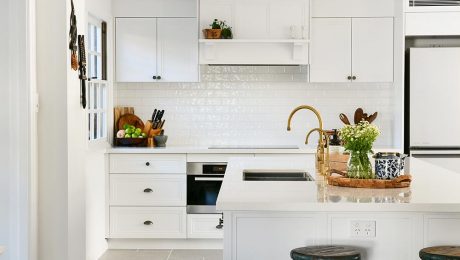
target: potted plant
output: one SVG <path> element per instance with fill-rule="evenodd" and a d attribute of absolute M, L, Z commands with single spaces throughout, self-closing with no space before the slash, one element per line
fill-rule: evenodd
<path fill-rule="evenodd" d="M 355 125 L 347 125 L 340 130 L 340 136 L 344 144 L 345 150 L 351 152 L 347 166 L 347 172 L 348 178 L 373 179 L 374 175 L 369 157 L 369 155 L 372 151 L 373 144 L 380 133 L 379 129 L 375 126 L 366 121 L 362 121 Z"/>
<path fill-rule="evenodd" d="M 220 39 L 222 34 L 222 26 L 223 22 L 218 20 L 219 19 L 214 19 L 214 20 L 210 26 L 212 28 L 208 29 L 204 29 L 203 32 L 206 39 Z"/>
<path fill-rule="evenodd" d="M 232 27 L 228 26 L 225 21 L 223 21 L 221 26 L 222 28 L 222 32 L 221 32 L 223 40 L 224 39 L 231 39 L 233 38 Z"/>

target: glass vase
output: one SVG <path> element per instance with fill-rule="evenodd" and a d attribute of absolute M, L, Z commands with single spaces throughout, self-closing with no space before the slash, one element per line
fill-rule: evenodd
<path fill-rule="evenodd" d="M 367 151 L 350 151 L 350 155 L 347 166 L 347 174 L 349 178 L 364 179 L 374 179 L 374 174 L 372 170 L 372 166 L 368 155 L 370 153 Z"/>

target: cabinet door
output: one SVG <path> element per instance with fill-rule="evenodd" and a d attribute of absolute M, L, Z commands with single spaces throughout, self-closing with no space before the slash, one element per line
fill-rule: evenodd
<path fill-rule="evenodd" d="M 158 18 L 158 76 L 160 76 L 159 82 L 195 82 L 199 81 L 198 62 L 198 22 L 197 18 Z"/>
<path fill-rule="evenodd" d="M 156 28 L 157 18 L 116 18 L 116 80 L 119 82 L 154 82 L 153 76 L 157 75 L 156 56 Z"/>
<path fill-rule="evenodd" d="M 312 18 L 311 35 L 311 46 L 310 53 L 311 57 L 310 64 L 310 82 L 350 82 L 348 78 L 351 74 L 351 18 Z"/>
<path fill-rule="evenodd" d="M 353 74 L 356 78 L 353 82 L 393 82 L 393 62 L 394 58 L 393 51 L 393 18 L 352 18 L 352 68 Z"/>

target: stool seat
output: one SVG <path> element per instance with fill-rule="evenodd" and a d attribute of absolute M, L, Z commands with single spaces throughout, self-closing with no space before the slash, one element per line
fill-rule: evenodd
<path fill-rule="evenodd" d="M 360 252 L 356 248 L 345 246 L 338 246 L 332 245 L 330 246 L 313 246 L 297 248 L 291 251 L 291 258 L 294 260 L 327 260 L 331 259 L 338 260 L 360 260 L 361 256 Z"/>
<path fill-rule="evenodd" d="M 438 246 L 434 247 L 430 247 L 420 250 L 419 255 L 420 259 L 425 260 L 460 260 L 460 246 Z"/>

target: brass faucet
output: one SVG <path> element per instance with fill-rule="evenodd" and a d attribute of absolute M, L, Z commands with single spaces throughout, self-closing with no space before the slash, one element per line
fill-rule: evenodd
<path fill-rule="evenodd" d="M 329 138 L 327 133 L 323 129 L 323 122 L 319 111 L 312 107 L 307 105 L 303 105 L 296 108 L 292 111 L 288 119 L 288 123 L 287 130 L 290 131 L 291 129 L 291 122 L 292 118 L 296 112 L 303 109 L 312 111 L 316 116 L 318 120 L 319 127 L 313 129 L 308 132 L 306 139 L 305 144 L 308 144 L 308 140 L 311 134 L 316 131 L 318 132 L 319 136 L 316 158 L 316 166 L 317 170 L 319 170 L 322 175 L 328 175 L 329 171 Z M 325 147 L 327 147 L 327 153 L 325 153 Z"/>

